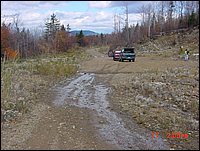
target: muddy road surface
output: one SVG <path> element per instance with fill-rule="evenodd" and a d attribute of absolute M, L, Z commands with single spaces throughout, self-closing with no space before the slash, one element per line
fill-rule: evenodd
<path fill-rule="evenodd" d="M 152 140 L 151 132 L 146 129 L 142 128 L 135 123 L 124 116 L 122 116 L 113 108 L 112 103 L 108 96 L 112 90 L 111 86 L 120 82 L 123 82 L 123 78 L 128 77 L 130 73 L 137 72 L 143 72 L 146 70 L 164 70 L 168 67 L 176 66 L 178 65 L 173 63 L 173 60 L 157 58 L 151 59 L 143 57 L 137 57 L 135 62 L 120 62 L 114 61 L 105 54 L 100 53 L 91 48 L 86 51 L 94 57 L 90 60 L 83 63 L 79 71 L 74 77 L 62 81 L 53 87 L 41 98 L 42 101 L 36 105 L 34 110 L 28 115 L 18 124 L 12 127 L 12 124 L 3 132 L 1 141 L 2 145 L 2 149 L 101 149 L 111 150 L 114 149 L 120 150 L 149 149 L 170 149 L 169 145 L 165 139 L 161 137 Z M 178 62 L 180 66 L 184 64 L 184 62 Z M 162 69 L 158 67 L 163 66 Z"/>
<path fill-rule="evenodd" d="M 107 94 L 109 93 L 109 87 L 104 86 L 102 81 L 100 83 L 94 73 L 81 73 L 81 74 L 63 85 L 59 87 L 55 87 L 55 91 L 57 91 L 57 96 L 54 101 L 54 105 L 58 106 L 63 106 L 67 105 L 85 109 L 93 112 L 90 119 L 96 129 L 98 129 L 97 133 L 99 133 L 103 139 L 102 141 L 107 142 L 115 146 L 119 149 L 163 149 L 167 148 L 162 139 L 160 138 L 154 141 L 146 134 L 151 134 L 144 130 L 137 131 L 139 130 L 131 131 L 126 128 L 121 118 L 115 112 L 110 110 L 110 106 L 109 102 L 107 98 Z M 132 126 L 136 128 L 133 124 Z"/>

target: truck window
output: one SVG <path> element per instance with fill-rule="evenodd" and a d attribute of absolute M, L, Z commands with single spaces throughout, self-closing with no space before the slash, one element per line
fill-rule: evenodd
<path fill-rule="evenodd" d="M 134 48 L 125 48 L 124 51 L 124 53 L 134 53 Z"/>

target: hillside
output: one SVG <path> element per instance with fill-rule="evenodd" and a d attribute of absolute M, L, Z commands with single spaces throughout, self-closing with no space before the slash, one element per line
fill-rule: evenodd
<path fill-rule="evenodd" d="M 172 33 L 167 35 L 161 36 L 144 43 L 136 45 L 138 52 L 143 53 L 143 54 L 147 52 L 155 53 L 159 53 L 160 51 L 163 55 L 163 52 L 167 52 L 165 54 L 172 52 L 177 55 L 179 52 L 180 46 L 183 46 L 184 49 L 188 49 L 190 52 L 192 58 L 193 58 L 193 54 L 195 54 L 199 53 L 199 29 L 197 28 L 193 28 L 195 29 L 191 29 L 184 32 L 178 33 Z"/>
<path fill-rule="evenodd" d="M 99 34 L 93 31 L 87 30 L 82 30 L 84 35 L 84 36 L 97 35 Z M 70 33 L 75 36 L 75 35 L 80 33 L 81 30 L 73 30 L 75 31 L 71 31 Z"/>

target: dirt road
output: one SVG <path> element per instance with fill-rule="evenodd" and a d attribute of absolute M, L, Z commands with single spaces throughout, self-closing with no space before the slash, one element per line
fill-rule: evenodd
<path fill-rule="evenodd" d="M 108 58 L 105 54 L 99 53 L 93 49 L 89 49 L 87 50 L 94 58 L 82 64 L 78 74 L 73 77 L 73 78 L 62 81 L 49 90 L 47 94 L 43 96 L 31 114 L 24 118 L 17 126 L 14 124 L 9 127 L 3 132 L 1 141 L 2 145 L 2 149 L 132 149 L 171 149 L 165 138 L 159 137 L 158 139 L 154 139 L 150 136 L 151 132 L 139 126 L 135 123 L 127 118 L 120 115 L 113 109 L 112 102 L 108 96 L 112 90 L 110 86 L 126 82 L 131 73 L 137 72 L 165 70 L 170 67 L 184 66 L 185 62 L 181 61 L 175 63 L 169 58 L 157 58 L 137 57 L 135 62 L 121 62 L 113 61 L 112 58 Z M 188 65 L 193 65 L 188 62 Z"/>

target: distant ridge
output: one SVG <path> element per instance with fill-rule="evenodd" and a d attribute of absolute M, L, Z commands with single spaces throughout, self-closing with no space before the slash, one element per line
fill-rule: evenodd
<path fill-rule="evenodd" d="M 83 31 L 83 35 L 86 36 L 95 35 L 99 35 L 99 34 L 93 31 L 87 30 L 82 30 Z M 71 34 L 75 36 L 75 35 L 80 33 L 81 30 L 72 30 L 74 31 L 70 31 Z"/>

